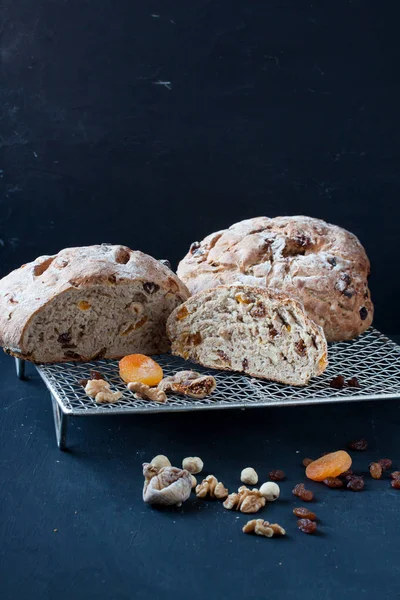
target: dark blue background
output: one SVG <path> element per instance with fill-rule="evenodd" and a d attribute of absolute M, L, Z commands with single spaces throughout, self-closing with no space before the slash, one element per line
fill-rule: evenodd
<path fill-rule="evenodd" d="M 361 0 L 330 2 L 251 0 L 159 0 L 140 2 L 132 0 L 42 0 L 38 2 L 2 0 L 1 100 L 2 194 L 0 198 L 0 275 L 42 253 L 54 253 L 62 247 L 108 241 L 123 243 L 177 263 L 193 240 L 248 216 L 306 213 L 344 226 L 358 234 L 372 259 L 372 290 L 377 309 L 375 325 L 389 333 L 400 331 L 398 262 L 400 93 L 397 3 Z"/>

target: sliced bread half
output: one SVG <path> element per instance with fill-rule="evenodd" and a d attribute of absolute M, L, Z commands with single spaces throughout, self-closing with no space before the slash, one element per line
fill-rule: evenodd
<path fill-rule="evenodd" d="M 211 368 L 239 371 L 254 376 L 293 385 L 305 385 L 313 377 L 322 373 L 327 365 L 327 344 L 322 328 L 314 323 L 306 314 L 303 305 L 295 299 L 274 291 L 245 285 L 221 285 L 201 292 L 193 296 L 172 312 L 167 321 L 167 332 L 172 344 L 172 353 Z"/>

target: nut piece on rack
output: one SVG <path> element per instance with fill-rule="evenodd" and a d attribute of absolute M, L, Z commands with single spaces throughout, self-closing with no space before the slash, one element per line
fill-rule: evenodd
<path fill-rule="evenodd" d="M 203 470 L 204 464 L 200 457 L 187 457 L 183 459 L 182 466 L 182 467 L 187 470 L 192 474 L 196 474 L 200 473 Z"/>
<path fill-rule="evenodd" d="M 247 467 L 241 471 L 241 475 L 240 478 L 242 482 L 249 485 L 253 485 L 257 484 L 258 480 L 258 475 L 256 471 L 252 468 L 251 467 Z"/>
<path fill-rule="evenodd" d="M 199 498 L 205 498 L 207 495 L 211 498 L 223 499 L 227 497 L 229 492 L 225 487 L 223 483 L 218 481 L 214 475 L 208 475 L 200 484 L 196 486 L 196 496 Z"/>
<path fill-rule="evenodd" d="M 157 455 L 152 459 L 150 464 L 155 467 L 159 469 L 163 468 L 161 467 L 166 467 L 171 466 L 171 463 L 168 458 L 164 455 Z"/>
<path fill-rule="evenodd" d="M 270 501 L 274 501 L 279 498 L 280 493 L 280 489 L 277 483 L 273 482 L 267 482 L 262 484 L 259 490 L 260 494 L 266 498 L 266 500 Z"/>
<path fill-rule="evenodd" d="M 88 380 L 85 387 L 85 393 L 90 397 L 94 398 L 97 403 L 113 403 L 118 401 L 122 397 L 122 393 L 118 391 L 113 393 L 110 388 L 110 384 L 105 380 L 96 378 Z"/>
<path fill-rule="evenodd" d="M 260 519 L 255 519 L 247 522 L 241 530 L 245 533 L 253 533 L 253 532 L 257 535 L 268 537 L 270 538 L 274 536 L 284 536 L 287 532 L 280 525 L 276 524 L 271 524 L 267 521 Z"/>
<path fill-rule="evenodd" d="M 139 399 L 146 399 L 157 402 L 161 403 L 165 403 L 167 401 L 167 397 L 165 393 L 161 390 L 155 387 L 152 388 L 145 384 L 138 382 L 131 382 L 127 384 L 127 389 L 132 392 L 135 392 L 135 397 Z"/>
<path fill-rule="evenodd" d="M 172 376 L 166 377 L 158 384 L 158 389 L 167 392 L 182 394 L 195 399 L 202 399 L 212 394 L 216 387 L 216 382 L 214 377 L 210 376 L 202 375 L 194 371 L 181 371 L 176 373 Z"/>
<path fill-rule="evenodd" d="M 255 513 L 265 506 L 266 502 L 266 498 L 261 494 L 257 488 L 250 490 L 245 486 L 241 486 L 237 493 L 233 493 L 228 496 L 223 505 L 226 509 L 231 510 L 234 508 L 244 513 Z"/>
<path fill-rule="evenodd" d="M 182 506 L 180 505 L 190 497 L 192 483 L 191 475 L 188 471 L 172 467 L 164 467 L 159 469 L 148 463 L 143 463 L 143 473 L 145 480 L 143 491 L 143 498 L 144 502 L 150 504 L 171 505 Z"/>

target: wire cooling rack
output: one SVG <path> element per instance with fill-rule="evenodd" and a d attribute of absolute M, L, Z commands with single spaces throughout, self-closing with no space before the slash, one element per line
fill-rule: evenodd
<path fill-rule="evenodd" d="M 184 411 L 293 405 L 384 399 L 400 397 L 400 347 L 377 330 L 372 328 L 354 340 L 329 344 L 329 364 L 324 374 L 314 379 L 305 387 L 288 386 L 227 371 L 217 371 L 192 364 L 168 354 L 154 357 L 163 369 L 165 377 L 180 370 L 193 369 L 201 373 L 214 375 L 218 386 L 212 395 L 202 400 L 196 400 L 177 395 L 169 395 L 167 403 L 162 404 L 146 400 L 136 399 L 133 393 L 129 392 L 119 376 L 117 361 L 105 360 L 83 363 L 73 362 L 36 366 L 52 397 L 58 446 L 65 449 L 67 417 L 88 415 L 172 412 Z M 110 384 L 113 391 L 120 391 L 124 394 L 119 401 L 113 404 L 98 404 L 86 395 L 79 381 L 88 377 L 91 369 L 99 371 Z M 347 379 L 356 376 L 361 388 L 346 387 L 340 390 L 330 387 L 329 383 L 338 373 Z M 17 360 L 17 374 L 23 378 L 23 364 Z"/>

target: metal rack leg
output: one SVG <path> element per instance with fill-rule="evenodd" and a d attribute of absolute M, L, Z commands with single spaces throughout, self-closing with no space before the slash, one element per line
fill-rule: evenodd
<path fill-rule="evenodd" d="M 68 417 L 65 413 L 63 413 L 53 395 L 51 394 L 52 403 L 54 420 L 56 436 L 57 444 L 60 450 L 66 450 L 66 441 Z"/>
<path fill-rule="evenodd" d="M 25 378 L 25 362 L 23 359 L 15 357 L 15 361 L 16 371 L 17 376 L 20 380 L 24 380 Z"/>

